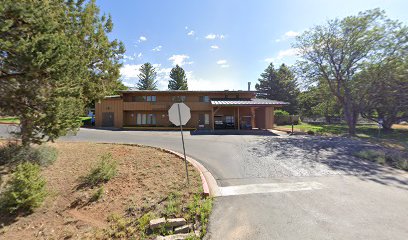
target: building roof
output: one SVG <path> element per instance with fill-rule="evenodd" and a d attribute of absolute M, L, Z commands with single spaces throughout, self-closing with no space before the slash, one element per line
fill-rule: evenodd
<path fill-rule="evenodd" d="M 290 103 L 285 102 L 267 99 L 263 99 L 254 98 L 250 99 L 211 99 L 211 104 L 217 106 L 271 106 L 269 105 L 276 106 L 287 105 Z"/>
<path fill-rule="evenodd" d="M 256 91 L 238 90 L 142 90 L 134 89 L 131 89 L 127 90 L 120 90 L 116 92 L 123 93 L 141 92 L 145 92 L 152 93 L 150 92 L 167 93 L 173 93 L 171 92 L 178 93 L 200 93 L 200 92 L 204 93 L 208 92 L 213 93 L 227 93 L 225 92 L 232 93 L 256 93 Z"/>

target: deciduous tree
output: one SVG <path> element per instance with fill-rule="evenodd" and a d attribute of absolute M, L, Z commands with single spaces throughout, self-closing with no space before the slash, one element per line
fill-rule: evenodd
<path fill-rule="evenodd" d="M 331 92 L 337 99 L 343 108 L 345 119 L 348 125 L 349 130 L 349 134 L 354 135 L 356 123 L 361 109 L 362 97 L 359 90 L 356 86 L 356 75 L 366 64 L 381 61 L 381 53 L 386 51 L 385 40 L 398 26 L 395 22 L 387 19 L 384 12 L 378 9 L 374 9 L 359 13 L 357 16 L 350 16 L 343 19 L 336 19 L 328 21 L 326 24 L 317 26 L 305 32 L 298 37 L 294 47 L 298 49 L 303 60 L 297 64 L 304 74 L 303 78 L 319 81 L 325 81 L 328 85 Z"/>

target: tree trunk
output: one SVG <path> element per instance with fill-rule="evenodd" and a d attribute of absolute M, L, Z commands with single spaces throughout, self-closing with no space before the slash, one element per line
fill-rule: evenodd
<path fill-rule="evenodd" d="M 346 122 L 348 126 L 348 133 L 353 136 L 356 134 L 356 126 L 358 114 L 358 112 L 356 112 L 354 107 L 353 106 L 350 102 L 346 101 L 343 105 L 344 110 L 344 114 Z"/>
<path fill-rule="evenodd" d="M 30 137 L 31 133 L 29 125 L 29 120 L 28 120 L 24 117 L 20 117 L 20 133 L 22 144 L 24 147 L 28 147 L 30 144 Z"/>

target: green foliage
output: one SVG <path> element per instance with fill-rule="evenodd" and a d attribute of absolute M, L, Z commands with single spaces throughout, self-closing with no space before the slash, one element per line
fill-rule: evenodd
<path fill-rule="evenodd" d="M 123 217 L 118 214 L 113 214 L 108 217 L 109 227 L 109 228 L 105 230 L 105 234 L 104 239 L 133 239 L 133 237 L 137 230 L 134 226 L 134 222 L 132 219 Z"/>
<path fill-rule="evenodd" d="M 357 85 L 361 95 L 365 96 L 362 100 L 362 115 L 366 118 L 376 121 L 378 121 L 379 118 L 383 120 L 383 127 L 388 130 L 391 129 L 392 124 L 397 123 L 404 119 L 408 119 L 408 71 L 408 50 L 404 49 L 401 54 L 401 56 L 393 56 L 386 59 L 379 63 L 369 64 L 357 75 Z"/>
<path fill-rule="evenodd" d="M 209 219 L 210 214 L 212 210 L 212 206 L 213 200 L 212 198 L 204 198 L 199 194 L 195 194 L 193 198 L 193 201 L 190 202 L 188 207 L 189 211 L 189 218 L 192 219 L 198 218 L 200 221 L 202 227 L 201 236 L 203 238 L 207 231 L 207 226 Z"/>
<path fill-rule="evenodd" d="M 136 221 L 138 221 L 139 229 L 142 233 L 145 233 L 148 228 L 149 228 L 149 224 L 151 220 L 156 218 L 156 216 L 151 212 L 149 212 L 145 214 Z"/>
<path fill-rule="evenodd" d="M 140 90 L 157 90 L 157 81 L 155 80 L 157 75 L 155 68 L 153 67 L 151 63 L 147 62 L 141 66 L 139 70 L 140 72 L 139 76 L 138 74 L 139 81 L 137 84 L 137 88 Z"/>
<path fill-rule="evenodd" d="M 0 13 L 0 49 L 1 68 L 0 79 L 2 87 L 0 89 L 0 112 L 20 119 L 21 131 L 13 133 L 22 139 L 23 145 L 27 146 L 31 143 L 39 144 L 45 141 L 52 141 L 70 131 L 76 131 L 82 122 L 76 117 L 81 114 L 85 105 L 93 100 L 102 98 L 109 91 L 116 86 L 119 76 L 120 60 L 124 51 L 123 44 L 116 40 L 110 41 L 107 36 L 112 30 L 112 21 L 110 16 L 99 16 L 99 10 L 94 0 L 86 1 L 73 1 L 5 0 L 1 2 Z"/>
<path fill-rule="evenodd" d="M 92 195 L 90 201 L 93 202 L 100 200 L 103 197 L 104 193 L 104 187 L 102 186 L 98 188 Z"/>
<path fill-rule="evenodd" d="M 175 216 L 181 213 L 182 207 L 181 197 L 180 193 L 174 192 L 173 192 L 169 194 L 168 199 L 165 206 L 164 213 L 166 217 L 173 217 L 171 216 L 177 217 Z"/>
<path fill-rule="evenodd" d="M 317 86 L 313 86 L 299 94 L 298 98 L 300 113 L 302 116 L 311 117 L 325 117 L 328 119 L 331 117 L 337 117 L 341 116 L 342 112 L 342 106 L 338 103 L 336 98 L 331 94 L 330 90 L 325 82 L 320 82 Z"/>
<path fill-rule="evenodd" d="M 112 159 L 112 156 L 109 152 L 108 154 L 102 155 L 100 160 L 95 168 L 93 168 L 87 176 L 83 177 L 82 182 L 83 185 L 91 186 L 95 186 L 101 183 L 107 182 L 115 176 L 116 176 L 117 172 L 117 163 L 116 161 Z"/>
<path fill-rule="evenodd" d="M 287 112 L 283 110 L 277 109 L 279 110 L 275 110 L 274 113 L 275 116 L 287 116 L 291 115 Z"/>
<path fill-rule="evenodd" d="M 371 150 L 365 150 L 355 153 L 356 156 L 362 158 L 372 161 L 373 161 L 380 164 L 384 164 L 386 161 L 386 159 L 385 152 L 380 150 L 375 150 L 369 149 Z"/>
<path fill-rule="evenodd" d="M 299 91 L 296 80 L 295 76 L 292 70 L 283 64 L 277 69 L 275 69 L 272 63 L 265 69 L 261 76 L 258 80 L 260 82 L 256 84 L 255 87 L 259 94 L 258 98 L 259 97 L 288 102 L 291 104 L 282 108 L 292 114 L 296 113 L 298 107 L 297 98 Z"/>
<path fill-rule="evenodd" d="M 175 65 L 177 66 L 171 69 L 170 76 L 171 80 L 169 80 L 168 87 L 169 90 L 188 90 L 187 78 L 185 72 L 183 68 L 182 69 L 179 65 Z"/>
<path fill-rule="evenodd" d="M 18 211 L 30 212 L 41 205 L 47 195 L 46 187 L 46 183 L 45 179 L 41 176 L 40 172 L 40 168 L 38 165 L 26 162 L 18 165 L 5 191 L 2 195 L 0 201 L 0 209 L 4 211 L 11 213 Z"/>
<path fill-rule="evenodd" d="M 398 152 L 390 152 L 386 153 L 386 152 L 382 150 L 378 150 L 371 149 L 367 150 L 363 150 L 356 153 L 355 152 L 355 156 L 371 161 L 373 161 L 380 164 L 387 164 L 403 170 L 407 170 L 408 172 L 408 155 L 404 155 Z"/>
<path fill-rule="evenodd" d="M 355 16 L 349 16 L 342 19 L 329 20 L 326 24 L 313 27 L 298 37 L 296 42 L 293 47 L 298 49 L 303 61 L 298 62 L 298 67 L 303 79 L 309 79 L 311 85 L 318 83 L 322 83 L 327 84 L 330 93 L 334 95 L 341 106 L 348 126 L 349 134 L 355 135 L 357 119 L 362 107 L 363 99 L 365 98 L 364 89 L 359 87 L 357 79 L 358 73 L 362 71 L 367 64 L 381 63 L 388 58 L 403 56 L 407 48 L 407 28 L 397 21 L 393 21 L 387 18 L 384 12 L 379 9 L 375 9 L 362 12 Z"/>
<path fill-rule="evenodd" d="M 37 147 L 25 146 L 15 143 L 9 142 L 8 144 L 0 148 L 0 164 L 12 163 L 29 162 L 35 163 L 41 166 L 47 166 L 51 164 L 56 161 L 58 154 L 57 150 L 55 148 L 48 146 L 41 146 Z"/>

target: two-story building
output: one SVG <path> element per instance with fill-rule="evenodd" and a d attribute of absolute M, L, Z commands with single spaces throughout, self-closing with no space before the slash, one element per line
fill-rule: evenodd
<path fill-rule="evenodd" d="M 185 127 L 200 129 L 221 129 L 225 128 L 236 129 L 250 129 L 254 128 L 263 129 L 269 129 L 273 128 L 274 120 L 274 109 L 287 104 L 287 103 L 279 101 L 264 99 L 257 99 L 255 91 L 201 91 L 179 90 L 168 90 L 164 91 L 154 90 L 126 90 L 118 92 L 120 95 L 106 97 L 96 105 L 95 112 L 95 123 L 96 127 L 113 127 L 117 128 L 136 127 L 171 127 L 173 126 L 168 117 L 168 110 L 174 102 L 184 102 L 191 110 L 191 118 Z"/>

